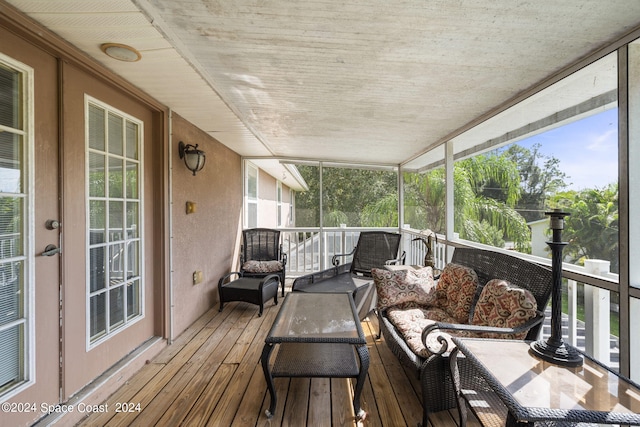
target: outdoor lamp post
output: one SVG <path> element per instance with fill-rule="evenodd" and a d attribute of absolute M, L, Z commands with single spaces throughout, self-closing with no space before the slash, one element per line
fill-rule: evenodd
<path fill-rule="evenodd" d="M 531 344 L 531 350 L 533 354 L 546 361 L 557 365 L 573 367 L 581 366 L 584 360 L 574 348 L 566 346 L 562 338 L 562 252 L 567 243 L 561 241 L 561 236 L 564 225 L 564 217 L 570 214 L 566 212 L 562 212 L 559 208 L 549 212 L 544 213 L 550 217 L 550 227 L 553 231 L 553 238 L 551 242 L 545 242 L 550 246 L 552 253 L 552 303 L 551 326 L 551 336 L 546 340 L 539 340 Z"/>

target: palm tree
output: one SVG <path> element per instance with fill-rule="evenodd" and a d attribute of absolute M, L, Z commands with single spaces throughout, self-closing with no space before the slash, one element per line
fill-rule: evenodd
<path fill-rule="evenodd" d="M 454 211 L 455 231 L 459 233 L 461 238 L 500 247 L 504 246 L 505 239 L 513 241 L 519 251 L 527 251 L 530 246 L 530 231 L 524 219 L 514 208 L 520 197 L 520 177 L 516 164 L 504 155 L 491 154 L 477 156 L 456 163 L 454 167 Z M 405 173 L 405 198 L 409 201 L 405 204 L 413 207 L 409 215 L 416 217 L 421 214 L 425 215 L 426 223 L 417 224 L 421 228 L 428 228 L 440 232 L 444 230 L 445 186 L 444 171 L 441 167 L 425 174 Z"/>

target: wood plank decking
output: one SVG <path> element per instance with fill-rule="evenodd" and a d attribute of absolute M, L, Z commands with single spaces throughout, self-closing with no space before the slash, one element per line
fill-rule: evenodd
<path fill-rule="evenodd" d="M 392 427 L 417 426 L 421 419 L 420 390 L 418 380 L 412 372 L 406 372 L 382 340 L 374 340 L 378 322 L 373 314 L 363 322 L 370 353 L 370 367 L 361 400 L 362 406 L 368 414 L 365 420 L 356 422 L 351 401 L 353 387 L 350 379 L 275 378 L 279 403 L 275 415 L 269 420 L 264 414 L 270 402 L 260 361 L 264 340 L 281 305 L 266 304 L 263 316 L 259 318 L 257 306 L 241 302 L 227 303 L 223 312 L 219 313 L 217 307 L 212 308 L 106 401 L 110 409 L 107 413 L 91 415 L 80 422 L 78 426 L 229 426 L 387 426 Z M 433 415 L 432 427 L 456 427 L 455 411 L 445 411 Z M 131 402 L 130 412 L 115 412 L 116 403 Z"/>

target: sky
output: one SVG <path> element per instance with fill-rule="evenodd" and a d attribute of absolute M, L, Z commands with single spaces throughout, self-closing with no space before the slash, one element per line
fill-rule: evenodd
<path fill-rule="evenodd" d="M 536 143 L 541 143 L 540 150 L 543 154 L 554 157 L 560 160 L 559 167 L 567 176 L 566 183 L 570 184 L 567 189 L 578 190 L 589 188 L 601 188 L 618 181 L 618 144 L 617 133 L 618 126 L 617 109 L 611 109 L 597 114 L 517 142 L 521 146 L 529 148 Z"/>

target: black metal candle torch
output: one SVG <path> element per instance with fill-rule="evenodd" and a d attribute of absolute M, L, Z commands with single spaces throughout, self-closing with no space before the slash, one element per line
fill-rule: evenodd
<path fill-rule="evenodd" d="M 567 243 L 562 241 L 562 231 L 564 228 L 564 218 L 570 214 L 559 209 L 544 213 L 550 217 L 550 227 L 553 232 L 553 237 L 551 242 L 546 242 L 552 250 L 552 278 L 553 282 L 552 293 L 551 334 L 547 340 L 539 340 L 531 344 L 531 350 L 533 354 L 546 361 L 558 365 L 573 367 L 581 366 L 583 362 L 581 355 L 572 347 L 565 345 L 562 335 L 562 252 Z"/>

